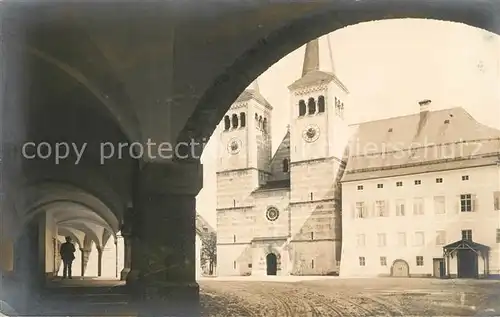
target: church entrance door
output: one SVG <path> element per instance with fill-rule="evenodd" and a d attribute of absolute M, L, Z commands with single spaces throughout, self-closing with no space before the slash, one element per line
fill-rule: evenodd
<path fill-rule="evenodd" d="M 268 275 L 277 275 L 277 257 L 274 253 L 270 253 L 266 256 L 267 274 Z"/>

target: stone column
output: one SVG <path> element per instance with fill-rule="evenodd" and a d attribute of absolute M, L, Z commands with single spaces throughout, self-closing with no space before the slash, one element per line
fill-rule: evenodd
<path fill-rule="evenodd" d="M 124 267 L 121 272 L 120 275 L 120 279 L 122 280 L 126 280 L 128 275 L 129 274 L 131 270 L 132 258 L 132 245 L 130 236 L 127 236 L 123 235 L 124 247 Z"/>
<path fill-rule="evenodd" d="M 174 163 L 154 164 L 150 163 L 141 169 L 137 176 L 137 185 L 134 195 L 133 249 L 131 271 L 127 279 L 127 284 L 135 295 L 144 300 L 153 301 L 150 307 L 152 315 L 164 313 L 166 309 L 175 309 L 175 316 L 181 315 L 192 316 L 197 314 L 199 299 L 199 288 L 196 282 L 195 269 L 195 221 L 196 217 L 195 204 L 195 198 L 202 186 L 202 176 L 201 163 Z M 194 309 L 187 313 L 186 308 Z"/>
<path fill-rule="evenodd" d="M 120 280 L 126 280 L 128 275 L 131 271 L 132 255 L 132 243 L 131 239 L 132 229 L 132 223 L 133 219 L 131 219 L 133 215 L 133 208 L 127 208 L 125 215 L 125 220 L 123 225 L 121 229 L 121 234 L 123 238 L 124 246 L 124 267 L 120 274 Z"/>
<path fill-rule="evenodd" d="M 98 252 L 98 264 L 97 262 L 98 268 L 98 277 L 101 277 L 102 275 L 102 262 L 103 248 L 101 247 L 96 247 Z"/>
<path fill-rule="evenodd" d="M 91 249 L 85 248 L 80 248 L 81 254 L 81 277 L 84 277 L 85 275 L 86 268 L 89 260 L 90 252 L 91 254 Z"/>

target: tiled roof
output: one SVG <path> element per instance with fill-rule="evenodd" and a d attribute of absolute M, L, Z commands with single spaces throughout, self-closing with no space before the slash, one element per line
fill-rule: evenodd
<path fill-rule="evenodd" d="M 286 180 L 269 181 L 264 185 L 263 185 L 254 191 L 255 192 L 265 191 L 268 190 L 287 189 L 291 188 L 290 187 L 290 179 L 284 179 Z"/>
<path fill-rule="evenodd" d="M 475 163 L 464 163 L 463 159 L 479 159 L 486 155 L 500 153 L 500 131 L 486 126 L 479 123 L 462 108 L 452 108 L 438 111 L 427 112 L 363 123 L 359 125 L 351 140 L 349 147 L 349 158 L 343 180 L 347 181 L 368 178 L 386 177 L 399 175 L 403 172 L 403 168 L 412 173 L 419 173 L 439 168 L 439 170 L 447 169 L 445 166 L 470 165 Z M 441 162 L 439 166 L 435 164 L 426 164 L 433 162 Z"/>
<path fill-rule="evenodd" d="M 334 80 L 335 76 L 334 74 L 318 70 L 314 70 L 309 72 L 299 79 L 294 82 L 287 87 L 291 90 L 319 84 L 326 84 Z"/>
<path fill-rule="evenodd" d="M 290 162 L 290 133 L 288 130 L 282 141 L 273 157 L 271 161 L 271 176 L 269 180 L 270 181 L 290 179 L 290 173 L 283 172 L 283 160 L 287 158 Z"/>
<path fill-rule="evenodd" d="M 253 89 L 246 89 L 237 99 L 235 102 L 243 102 L 248 101 L 252 99 L 254 99 L 261 104 L 270 110 L 272 110 L 273 109 L 270 103 L 257 91 Z"/>

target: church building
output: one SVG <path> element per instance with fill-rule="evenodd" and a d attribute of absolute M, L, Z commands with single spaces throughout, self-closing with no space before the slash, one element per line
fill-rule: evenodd
<path fill-rule="evenodd" d="M 348 90 L 332 71 L 320 70 L 319 38 L 306 44 L 302 76 L 288 87 L 291 98 L 291 116 L 288 130 L 276 152 L 272 154 L 271 135 L 273 108 L 260 93 L 257 85 L 244 91 L 232 105 L 218 128 L 219 139 L 217 181 L 217 270 L 219 276 L 242 275 L 335 275 L 339 273 L 341 248 L 341 203 L 340 180 L 346 163 L 345 150 L 348 139 L 348 127 L 344 119 L 344 103 L 348 95 Z"/>

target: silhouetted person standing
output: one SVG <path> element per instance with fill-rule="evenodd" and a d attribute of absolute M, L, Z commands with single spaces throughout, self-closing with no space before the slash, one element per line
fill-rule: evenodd
<path fill-rule="evenodd" d="M 60 248 L 60 252 L 61 258 L 63 262 L 63 278 L 69 277 L 67 278 L 72 279 L 72 263 L 75 258 L 74 254 L 76 250 L 73 243 L 72 244 L 71 239 L 70 237 L 66 237 L 66 242 L 62 244 Z"/>

